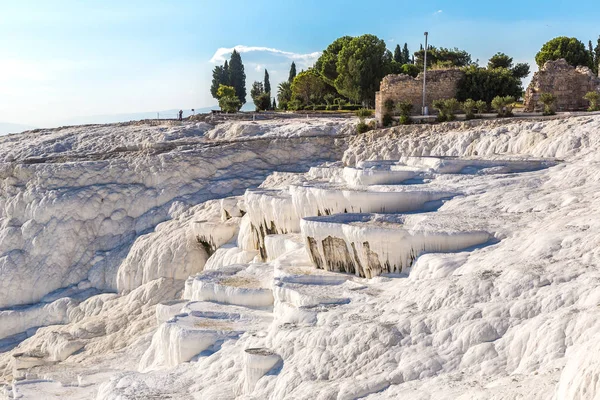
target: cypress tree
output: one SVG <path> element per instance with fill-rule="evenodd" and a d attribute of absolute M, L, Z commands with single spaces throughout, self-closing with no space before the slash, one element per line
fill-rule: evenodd
<path fill-rule="evenodd" d="M 277 109 L 277 105 L 276 100 L 277 99 L 273 98 L 272 109 L 275 110 Z"/>
<path fill-rule="evenodd" d="M 264 90 L 266 93 L 270 93 L 271 91 L 271 87 L 269 78 L 269 74 L 267 70 L 265 68 L 264 83 Z"/>
<path fill-rule="evenodd" d="M 595 72 L 596 72 L 597 64 L 597 62 L 595 58 L 595 54 L 591 40 L 589 40 L 588 45 L 588 51 L 590 54 L 591 69 Z"/>
<path fill-rule="evenodd" d="M 407 64 L 411 63 L 411 60 L 409 50 L 407 44 L 408 43 L 405 43 L 403 48 L 402 53 L 403 64 Z"/>
<path fill-rule="evenodd" d="M 229 85 L 235 88 L 236 95 L 242 104 L 246 104 L 246 76 L 243 63 L 240 54 L 234 49 L 233 53 L 232 53 L 228 68 L 229 72 Z"/>
<path fill-rule="evenodd" d="M 295 78 L 297 73 L 296 72 L 296 67 L 295 62 L 292 62 L 289 74 L 288 82 L 292 83 L 294 79 Z"/>
<path fill-rule="evenodd" d="M 223 67 L 223 77 L 222 84 L 228 86 L 229 86 L 229 68 L 228 61 L 226 60 Z"/>
<path fill-rule="evenodd" d="M 223 80 L 224 72 L 224 67 L 222 66 L 215 66 L 212 73 L 212 81 L 210 91 L 213 98 L 218 99 L 217 94 L 218 89 L 221 84 L 224 84 Z"/>
<path fill-rule="evenodd" d="M 393 57 L 394 61 L 395 61 L 401 64 L 404 64 L 402 52 L 400 47 L 399 44 L 397 44 L 394 51 L 394 55 Z"/>
<path fill-rule="evenodd" d="M 597 40 L 597 44 L 594 49 L 594 54 L 595 64 L 595 71 L 598 72 L 599 72 L 599 65 L 598 65 L 600 62 L 600 35 L 599 38 Z"/>

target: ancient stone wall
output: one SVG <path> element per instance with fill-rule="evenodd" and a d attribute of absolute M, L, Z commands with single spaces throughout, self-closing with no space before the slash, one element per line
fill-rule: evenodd
<path fill-rule="evenodd" d="M 380 91 L 376 93 L 376 117 L 380 123 L 385 112 L 384 105 L 387 99 L 391 99 L 395 102 L 400 101 L 410 101 L 413 105 L 412 114 L 421 114 L 422 102 L 423 78 L 421 73 L 415 78 L 404 74 L 396 75 L 388 75 L 384 77 L 380 85 Z M 456 97 L 459 83 L 465 76 L 464 72 L 457 69 L 444 69 L 427 71 L 427 79 L 426 102 L 430 113 L 434 113 L 432 106 L 433 100 L 452 98 Z"/>
<path fill-rule="evenodd" d="M 554 94 L 557 98 L 555 106 L 557 111 L 571 111 L 588 109 L 589 102 L 583 98 L 587 92 L 600 90 L 600 79 L 587 67 L 580 66 L 574 67 L 569 64 L 563 59 L 546 62 L 543 67 L 539 71 L 535 73 L 530 84 L 525 93 L 525 112 L 543 111 L 543 105 L 539 101 L 540 94 L 545 92 Z"/>

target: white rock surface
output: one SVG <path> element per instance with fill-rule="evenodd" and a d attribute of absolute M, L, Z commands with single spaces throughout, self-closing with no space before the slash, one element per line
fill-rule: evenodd
<path fill-rule="evenodd" d="M 138 372 L 145 351 L 169 348 L 164 339 L 152 345 L 157 329 L 157 309 L 181 299 L 184 282 L 163 277 L 140 285 L 127 294 L 99 294 L 70 309 L 68 325 L 42 327 L 12 350 L 0 354 L 0 373 L 6 388 L 26 398 L 97 399 L 175 398 L 336 399 L 586 399 L 598 397 L 597 345 L 600 341 L 600 292 L 598 288 L 600 257 L 600 116 L 588 116 L 539 122 L 525 121 L 500 125 L 484 122 L 469 128 L 454 124 L 437 125 L 435 131 L 421 126 L 373 132 L 349 138 L 344 160 L 353 167 L 356 161 L 397 160 L 402 156 L 550 157 L 564 160 L 552 168 L 517 174 L 435 174 L 422 185 L 428 189 L 461 193 L 430 214 L 410 214 L 413 229 L 432 230 L 460 226 L 461 231 L 483 230 L 496 233 L 497 243 L 460 253 L 431 253 L 418 257 L 407 278 L 381 277 L 366 279 L 312 269 L 305 249 L 286 249 L 281 238 L 274 238 L 275 258 L 267 263 L 273 270 L 274 307 L 263 311 L 209 301 L 184 306 L 179 312 L 202 320 L 238 314 L 249 316 L 244 325 L 230 325 L 221 332 L 243 332 L 174 367 L 164 363 L 172 353 L 156 352 L 148 357 L 149 373 Z M 79 185 L 51 211 L 52 201 L 44 200 L 42 209 L 36 199 L 52 195 L 51 182 L 68 191 L 52 172 L 56 164 L 14 164 L 9 167 L 28 174 L 30 180 L 2 180 L 2 197 L 2 282 L 13 282 L 10 294 L 25 290 L 22 300 L 31 299 L 36 289 L 26 286 L 45 278 L 32 269 L 57 249 L 56 237 L 82 250 L 97 242 L 79 226 L 79 212 L 104 213 L 106 209 L 81 206 L 86 203 L 85 186 Z M 191 149 L 194 161 L 211 159 L 204 170 L 230 156 L 236 160 L 227 170 L 241 177 L 234 188 L 259 184 L 259 175 L 276 165 L 291 165 L 311 145 L 316 159 L 326 160 L 323 138 L 274 139 L 267 147 L 260 137 L 247 142 L 219 144 L 220 151 Z M 250 392 L 244 394 L 245 370 L 242 354 L 248 348 L 266 348 L 281 357 L 282 367 L 259 378 Z M 52 154 L 52 143 L 66 143 L 61 131 L 32 134 L 16 146 L 15 157 Z M 159 159 L 173 152 L 186 159 L 182 148 L 150 156 L 139 148 L 125 158 L 155 180 L 144 158 Z M 105 272 L 115 274 L 137 236 L 150 232 L 157 224 L 146 219 L 145 227 L 124 241 L 128 244 Z M 94 138 L 71 140 L 73 149 L 100 148 L 102 144 L 90 144 L 114 127 L 68 128 L 98 132 Z M 310 183 L 312 177 L 280 176 L 268 180 L 279 190 L 288 185 Z M 71 167 L 79 178 L 85 183 L 99 161 L 76 162 Z M 119 196 L 130 214 L 139 202 L 133 190 L 125 195 L 122 187 L 138 187 L 120 182 Z M 128 128 L 111 135 L 107 142 L 142 138 Z M 178 218 L 188 207 L 173 205 L 157 221 Z M 25 258 L 22 278 L 5 262 Z M 68 214 L 81 236 L 65 235 Z M 19 233 L 35 226 L 45 220 L 39 234 L 24 237 Z M 166 170 L 187 170 L 186 166 L 164 158 Z M 29 241 L 36 241 L 37 255 L 22 254 Z M 170 191 L 189 184 L 189 178 L 174 181 Z M 258 151 L 271 158 L 270 163 L 256 163 Z M 74 284 L 86 280 L 87 272 L 72 278 Z M 214 272 L 228 268 L 224 256 Z M 189 197 L 190 206 L 209 198 Z M 203 188 L 223 185 L 215 178 Z M 172 135 L 192 140 L 180 130 Z M 72 206 L 62 214 L 67 198 Z M 51 285 L 37 294 L 43 298 Z M 161 310 L 166 317 L 176 310 Z M 90 233 L 98 237 L 90 221 Z M 8 296 L 0 283 L 0 295 Z M 298 162 L 308 168 L 307 158 Z M 252 165 L 246 176 L 240 172 Z"/>

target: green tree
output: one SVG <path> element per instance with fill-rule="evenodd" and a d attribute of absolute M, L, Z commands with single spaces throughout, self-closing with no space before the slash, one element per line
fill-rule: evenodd
<path fill-rule="evenodd" d="M 402 62 L 404 64 L 411 64 L 411 58 L 407 43 L 405 43 L 402 52 L 402 57 L 403 55 Z"/>
<path fill-rule="evenodd" d="M 521 96 L 523 90 L 521 80 L 515 76 L 511 70 L 506 68 L 493 68 L 495 69 L 481 68 L 473 65 L 462 69 L 465 73 L 465 77 L 459 84 L 457 95 L 458 100 L 463 101 L 469 99 L 478 100 L 482 100 L 489 104 L 497 96 L 503 97 L 510 96 L 517 98 Z"/>
<path fill-rule="evenodd" d="M 279 84 L 277 97 L 279 102 L 280 108 L 285 109 L 287 109 L 287 105 L 292 99 L 292 94 L 291 83 L 286 81 Z"/>
<path fill-rule="evenodd" d="M 397 44 L 394 51 L 394 58 L 393 56 L 394 61 L 395 61 L 400 64 L 404 64 L 405 63 L 403 58 L 402 51 L 399 45 L 400 44 Z"/>
<path fill-rule="evenodd" d="M 271 93 L 271 87 L 269 78 L 269 74 L 267 70 L 265 68 L 264 83 L 264 92 L 269 93 Z"/>
<path fill-rule="evenodd" d="M 479 100 L 475 102 L 475 108 L 480 116 L 485 112 L 487 111 L 488 107 L 486 102 L 482 100 Z"/>
<path fill-rule="evenodd" d="M 315 103 L 321 100 L 325 92 L 326 86 L 324 81 L 320 75 L 313 69 L 309 69 L 308 71 L 303 71 L 296 76 L 291 86 L 292 95 L 292 99 L 297 99 L 301 101 L 306 105 L 310 104 L 311 102 Z"/>
<path fill-rule="evenodd" d="M 365 105 L 373 105 L 376 91 L 379 90 L 379 85 L 381 80 L 387 73 L 391 59 L 391 53 L 386 49 L 385 42 L 373 35 L 368 34 L 354 38 L 344 45 L 339 54 L 337 62 L 337 71 L 338 75 L 334 82 L 335 86 L 339 93 L 356 102 L 361 102 Z"/>
<path fill-rule="evenodd" d="M 332 86 L 335 86 L 335 81 L 338 76 L 337 68 L 338 60 L 338 56 L 344 46 L 351 42 L 353 38 L 350 36 L 344 36 L 337 39 L 326 48 L 315 64 L 314 68 L 321 76 L 325 82 Z"/>
<path fill-rule="evenodd" d="M 599 60 L 596 53 L 591 40 L 589 40 L 588 46 L 588 50 L 589 52 L 592 65 L 591 70 L 596 74 L 598 74 L 598 68 Z"/>
<path fill-rule="evenodd" d="M 240 101 L 242 105 L 246 103 L 246 76 L 243 63 L 240 54 L 234 49 L 231 56 L 229 64 L 229 84 L 235 88 L 236 95 Z"/>
<path fill-rule="evenodd" d="M 541 68 L 548 61 L 564 59 L 573 66 L 591 66 L 590 56 L 583 43 L 575 38 L 571 38 L 562 36 L 564 37 L 557 37 L 545 43 L 535 57 L 537 65 Z"/>
<path fill-rule="evenodd" d="M 228 85 L 230 84 L 229 79 L 229 65 L 227 60 L 226 60 L 223 67 L 223 78 L 225 82 L 223 82 L 224 85 Z"/>
<path fill-rule="evenodd" d="M 235 96 L 235 90 L 236 89 L 231 86 L 229 86 L 221 84 L 218 89 L 216 95 L 218 99 L 219 99 L 223 97 L 228 97 Z"/>
<path fill-rule="evenodd" d="M 514 76 L 519 79 L 522 79 L 528 76 L 530 72 L 530 68 L 529 64 L 525 63 L 519 63 L 510 69 L 513 75 Z"/>
<path fill-rule="evenodd" d="M 289 75 L 288 82 L 291 84 L 296 76 L 297 74 L 296 69 L 296 65 L 294 61 L 293 61 L 291 65 Z"/>
<path fill-rule="evenodd" d="M 594 48 L 595 61 L 596 67 L 596 71 L 597 73 L 600 68 L 599 63 L 600 65 L 600 35 L 597 40 L 597 44 Z"/>
<path fill-rule="evenodd" d="M 513 58 L 503 53 L 499 52 L 493 56 L 489 59 L 488 63 L 488 67 L 489 69 L 498 68 L 505 68 L 509 69 L 512 67 L 513 63 Z"/>
<path fill-rule="evenodd" d="M 219 105 L 222 111 L 229 113 L 236 112 L 241 108 L 241 103 L 237 97 L 235 93 L 235 88 L 231 86 L 228 86 L 221 84 L 218 89 L 216 95 L 219 101 Z"/>
<path fill-rule="evenodd" d="M 476 102 L 472 99 L 466 99 L 462 104 L 462 108 L 465 113 L 465 118 L 468 120 L 475 118 L 474 110 L 475 110 L 477 106 Z"/>
<path fill-rule="evenodd" d="M 272 110 L 277 110 L 277 105 L 276 100 L 277 99 L 273 98 L 272 106 Z"/>
<path fill-rule="evenodd" d="M 261 82 L 255 81 L 252 86 L 250 94 L 253 101 L 255 105 L 256 111 L 261 111 L 266 110 L 271 107 L 270 96 L 270 92 L 265 92 L 263 83 Z"/>
<path fill-rule="evenodd" d="M 469 66 L 473 64 L 471 56 L 468 52 L 455 48 L 451 49 L 449 48 L 438 48 L 430 46 L 427 52 L 427 67 L 429 68 L 434 65 L 439 64 L 443 64 L 450 65 L 454 67 L 462 67 Z M 423 67 L 424 55 L 424 50 L 422 49 L 414 54 L 415 58 L 415 63 L 422 71 Z"/>
<path fill-rule="evenodd" d="M 219 98 L 217 94 L 218 88 L 219 90 L 220 85 L 228 85 L 229 80 L 226 71 L 227 62 L 224 66 L 215 66 L 212 73 L 212 79 L 210 91 L 213 98 L 217 99 Z"/>
<path fill-rule="evenodd" d="M 513 116 L 512 111 L 514 107 L 515 98 L 511 96 L 497 96 L 492 100 L 491 105 L 493 109 L 497 111 L 498 117 L 508 117 Z"/>

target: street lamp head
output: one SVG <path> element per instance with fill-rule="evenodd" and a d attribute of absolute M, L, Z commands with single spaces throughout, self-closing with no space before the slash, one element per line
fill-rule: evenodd
<path fill-rule="evenodd" d="M 427 36 L 428 36 L 428 32 L 424 32 L 424 35 Z"/>

